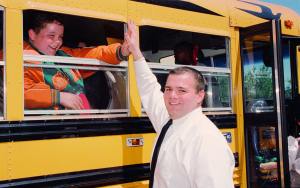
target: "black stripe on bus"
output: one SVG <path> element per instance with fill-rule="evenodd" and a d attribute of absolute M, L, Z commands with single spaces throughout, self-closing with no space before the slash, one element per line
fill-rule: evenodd
<path fill-rule="evenodd" d="M 0 142 L 21 141 L 35 140 L 68 138 L 83 137 L 97 136 L 114 135 L 137 134 L 148 133 L 155 133 L 151 123 L 148 118 L 115 118 L 113 119 L 86 119 L 64 120 L 55 120 L 33 121 L 5 122 L 0 122 Z M 222 129 L 227 128 L 236 128 L 236 115 L 208 115 L 209 118 L 216 124 L 218 128 Z"/>
<path fill-rule="evenodd" d="M 219 16 L 223 16 L 219 14 L 207 9 L 192 3 L 180 0 L 130 0 L 136 2 L 150 4 L 166 7 L 167 7 L 184 10 L 201 13 L 213 15 Z"/>
<path fill-rule="evenodd" d="M 109 168 L 93 170 L 66 173 L 34 177 L 18 179 L 10 180 L 0 181 L 0 188 L 9 187 L 13 188 L 16 187 L 28 187 L 32 188 L 39 187 L 37 188 L 46 187 L 92 187 L 112 185 L 120 184 L 124 183 L 135 182 L 149 179 L 150 172 L 150 168 L 149 163 L 143 163 L 145 164 L 140 164 Z"/>
<path fill-rule="evenodd" d="M 207 115 L 208 118 L 220 129 L 237 128 L 237 125 L 236 114 L 229 114 L 227 115 Z"/>
<path fill-rule="evenodd" d="M 37 140 L 48 139 L 64 138 L 85 137 L 94 136 L 117 135 L 131 134 L 146 133 L 150 133 L 154 132 L 152 125 L 148 118 L 116 118 L 112 119 L 83 119 L 61 120 L 28 121 L 12 122 L 0 123 L 0 142 L 15 141 Z"/>

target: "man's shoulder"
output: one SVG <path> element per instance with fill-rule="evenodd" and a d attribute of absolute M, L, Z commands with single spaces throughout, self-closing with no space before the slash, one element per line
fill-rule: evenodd
<path fill-rule="evenodd" d="M 192 134 L 197 134 L 205 136 L 205 137 L 213 135 L 222 135 L 220 130 L 206 115 L 201 113 L 201 114 L 198 115 L 193 117 L 191 123 L 191 127 L 190 131 L 195 133 Z"/>

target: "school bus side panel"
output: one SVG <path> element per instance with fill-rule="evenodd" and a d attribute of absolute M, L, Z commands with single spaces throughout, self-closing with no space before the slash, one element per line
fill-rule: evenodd
<path fill-rule="evenodd" d="M 229 35 L 229 30 L 228 17 L 212 15 L 194 12 L 176 9 L 169 8 L 165 7 L 129 1 L 128 4 L 128 17 L 134 19 L 138 25 L 151 25 L 165 28 L 176 29 L 179 27 L 183 30 L 211 34 L 227 36 Z"/>
<path fill-rule="evenodd" d="M 31 177 L 80 171 L 113 167 L 144 163 L 148 163 L 150 159 L 152 144 L 154 138 L 153 134 L 133 134 L 129 135 L 104 136 L 96 137 L 72 138 L 47 140 L 25 141 L 0 143 L 0 151 L 2 162 L 0 176 L 0 180 L 9 180 L 13 179 Z M 128 138 L 144 138 L 144 147 L 128 147 L 126 142 Z"/>

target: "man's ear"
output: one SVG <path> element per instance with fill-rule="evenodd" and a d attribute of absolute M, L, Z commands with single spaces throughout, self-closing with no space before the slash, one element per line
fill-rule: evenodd
<path fill-rule="evenodd" d="M 34 30 L 33 29 L 29 29 L 28 34 L 30 40 L 33 41 L 35 40 L 36 36 L 36 34 Z"/>
<path fill-rule="evenodd" d="M 205 91 L 204 90 L 200 90 L 198 93 L 198 98 L 197 101 L 198 99 L 197 103 L 199 104 L 202 104 L 205 97 Z"/>

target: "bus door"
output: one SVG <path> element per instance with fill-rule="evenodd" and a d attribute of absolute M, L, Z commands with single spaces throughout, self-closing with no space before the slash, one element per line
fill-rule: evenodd
<path fill-rule="evenodd" d="M 268 22 L 246 28 L 240 29 L 243 90 L 244 122 L 246 152 L 247 176 L 247 187 L 251 188 L 258 187 L 262 188 L 267 187 L 285 187 L 288 183 L 289 175 L 288 173 L 286 129 L 286 121 L 284 104 L 283 77 L 283 68 L 281 51 L 280 32 L 280 21 L 273 20 Z"/>
<path fill-rule="evenodd" d="M 290 187 L 300 187 L 300 173 L 299 169 L 300 159 L 300 151 L 299 146 L 297 152 L 298 140 L 300 133 L 300 89 L 299 85 L 300 71 L 300 37 L 282 36 L 282 53 L 284 76 L 284 95 L 287 118 L 286 119 L 287 138 L 288 142 L 289 167 L 290 183 Z"/>

